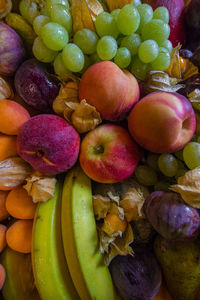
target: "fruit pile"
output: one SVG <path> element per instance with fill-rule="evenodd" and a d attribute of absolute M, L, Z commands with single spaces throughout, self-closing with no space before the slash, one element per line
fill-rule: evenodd
<path fill-rule="evenodd" d="M 200 241 L 200 87 L 200 62 L 199 19 L 200 1 L 129 0 L 4 0 L 0 5 L 0 220 L 0 295 L 5 300 L 50 299 L 147 300 L 200 300 L 200 295 Z"/>

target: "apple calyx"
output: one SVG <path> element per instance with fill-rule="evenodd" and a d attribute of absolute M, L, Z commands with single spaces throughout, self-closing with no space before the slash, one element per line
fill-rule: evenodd
<path fill-rule="evenodd" d="M 95 154 L 103 154 L 104 153 L 104 149 L 103 145 L 100 144 L 100 145 L 93 146 L 95 147 L 93 149 Z"/>

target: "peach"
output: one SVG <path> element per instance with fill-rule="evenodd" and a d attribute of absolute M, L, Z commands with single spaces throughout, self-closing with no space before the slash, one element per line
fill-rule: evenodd
<path fill-rule="evenodd" d="M 128 121 L 128 127 L 131 134 L 138 144 L 151 152 L 160 153 L 168 153 L 177 151 L 184 147 L 191 139 L 194 133 L 196 126 L 195 114 L 191 104 L 188 99 L 178 93 L 162 92 L 157 92 L 149 94 L 138 102 L 130 113 Z"/>
<path fill-rule="evenodd" d="M 35 170 L 47 175 L 55 175 L 59 173 L 64 172 L 71 168 L 75 163 L 78 157 L 79 151 L 80 139 L 79 135 L 73 127 L 66 121 L 62 118 L 58 116 L 47 114 L 43 114 L 32 117 L 25 123 L 21 128 L 17 138 L 17 144 L 18 154 L 26 161 L 32 165 Z"/>
<path fill-rule="evenodd" d="M 12 136 L 1 134 L 0 135 L 0 161 L 6 159 L 10 157 L 18 155 L 17 154 L 17 141 L 16 136 Z"/>
<path fill-rule="evenodd" d="M 110 61 L 103 61 L 93 65 L 86 70 L 81 79 L 79 87 L 79 100 L 85 99 L 91 105 L 95 106 L 97 110 L 101 115 L 103 119 L 112 121 L 116 121 L 124 119 L 133 106 L 139 99 L 139 86 L 137 81 L 133 75 L 127 71 L 122 71 L 117 65 Z"/>
<path fill-rule="evenodd" d="M 10 135 L 17 135 L 21 126 L 30 118 L 30 116 L 27 110 L 22 106 L 14 101 L 10 100 L 6 99 L 8 100 L 0 100 L 0 132 Z"/>
<path fill-rule="evenodd" d="M 132 175 L 139 161 L 140 156 L 140 152 L 138 147 L 129 134 L 127 130 L 120 126 L 113 124 L 105 124 L 99 126 L 93 130 L 88 133 L 83 139 L 81 144 L 80 155 L 80 163 L 82 168 L 87 175 L 93 180 L 102 183 L 112 183 L 121 181 L 128 177 Z"/>

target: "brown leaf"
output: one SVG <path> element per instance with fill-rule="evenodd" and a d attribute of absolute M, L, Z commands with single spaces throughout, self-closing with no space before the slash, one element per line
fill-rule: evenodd
<path fill-rule="evenodd" d="M 28 175 L 32 172 L 32 168 L 29 164 L 19 157 L 11 157 L 13 158 L 9 158 L 2 161 L 0 161 L 0 186 L 11 187 L 15 187 L 23 183 Z"/>
<path fill-rule="evenodd" d="M 78 94 L 78 82 L 76 81 L 69 81 L 66 83 L 61 85 L 58 96 L 55 99 L 53 103 L 53 110 L 54 110 L 56 114 L 63 116 L 64 116 L 64 112 L 66 108 L 67 107 L 66 102 L 74 102 L 79 103 Z"/>
<path fill-rule="evenodd" d="M 134 0 L 107 0 L 105 1 L 108 7 L 110 12 L 116 9 L 121 8 L 127 4 L 133 4 Z"/>
<path fill-rule="evenodd" d="M 145 218 L 145 216 L 142 210 L 142 207 L 147 196 L 148 196 L 148 192 L 147 189 L 144 193 L 140 187 L 138 188 L 130 188 L 121 198 L 120 205 L 124 210 L 125 216 L 128 222 L 132 221 L 133 220 L 138 220 L 142 218 Z"/>
<path fill-rule="evenodd" d="M 180 64 L 179 55 L 179 51 L 181 48 L 180 42 L 176 47 L 172 49 L 171 55 L 171 59 L 170 64 L 167 70 L 166 69 L 166 73 L 168 73 L 170 77 L 172 77 L 180 79 L 182 78 L 181 68 Z"/>
<path fill-rule="evenodd" d="M 97 15 L 104 11 L 103 7 L 99 1 L 97 0 L 86 0 L 88 5 L 88 7 L 90 11 L 93 22 L 94 21 L 96 20 Z"/>
<path fill-rule="evenodd" d="M 90 11 L 86 0 L 72 0 L 71 3 L 71 11 L 73 22 L 73 31 L 75 32 L 83 28 L 85 28 L 95 31 L 95 27 L 93 21 L 92 16 Z"/>
<path fill-rule="evenodd" d="M 144 84 L 144 89 L 146 93 L 149 93 L 159 91 L 171 92 L 175 92 L 184 87 L 184 84 L 180 84 L 178 83 L 182 80 L 181 79 L 173 78 L 169 76 L 166 72 L 160 71 L 150 71 L 147 75 L 147 77 Z"/>
<path fill-rule="evenodd" d="M 109 211 L 111 206 L 111 202 L 109 197 L 102 196 L 98 194 L 99 195 L 93 195 L 93 207 L 95 216 L 97 220 L 99 220 L 106 217 L 106 216 Z"/>
<path fill-rule="evenodd" d="M 189 100 L 192 104 L 192 105 L 196 110 L 200 111 L 200 90 L 198 89 L 196 89 L 189 94 L 187 96 Z"/>
<path fill-rule="evenodd" d="M 52 177 L 47 177 L 41 174 L 36 173 L 38 172 L 34 172 L 27 178 L 26 179 L 27 183 L 24 186 L 28 193 L 32 198 L 34 203 L 40 202 L 44 202 L 48 200 L 54 196 L 56 183 L 56 178 Z"/>
<path fill-rule="evenodd" d="M 79 133 L 84 133 L 92 130 L 98 125 L 102 122 L 100 115 L 97 111 L 95 107 L 87 103 L 85 99 L 82 99 L 80 103 L 70 102 L 66 102 L 66 107 L 64 111 L 64 116 L 67 121 L 72 124 Z"/>
<path fill-rule="evenodd" d="M 3 99 L 1 100 L 6 99 L 12 99 L 14 95 L 13 91 L 9 83 L 4 80 L 2 76 L 0 76 L 0 100 Z"/>
<path fill-rule="evenodd" d="M 184 201 L 191 206 L 196 208 L 200 208 L 200 167 L 198 167 L 185 173 L 184 176 L 178 178 L 178 184 L 170 186 L 170 190 L 172 190 L 180 194 Z"/>

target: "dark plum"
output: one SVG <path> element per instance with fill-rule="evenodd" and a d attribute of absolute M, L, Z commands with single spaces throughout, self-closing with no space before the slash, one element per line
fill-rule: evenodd
<path fill-rule="evenodd" d="M 150 194 L 146 199 L 143 207 L 146 215 L 149 221 L 157 232 L 167 240 L 180 241 L 184 241 L 189 240 L 194 238 L 198 235 L 200 226 L 200 217 L 197 209 L 191 207 L 184 203 L 180 195 L 176 193 L 171 192 L 155 191 Z"/>
<path fill-rule="evenodd" d="M 162 279 L 161 271 L 159 266 L 154 256 L 154 255 L 149 247 L 134 246 L 134 256 L 129 255 L 123 256 L 116 256 L 112 261 L 109 267 L 114 284 L 120 295 L 124 300 L 152 300 L 157 293 L 161 285 Z"/>
<path fill-rule="evenodd" d="M 17 92 L 24 101 L 28 104 L 36 109 L 46 113 L 52 112 L 52 104 L 54 100 L 58 94 L 59 90 L 59 81 L 54 75 L 50 74 L 45 64 L 38 62 L 35 58 L 27 60 L 20 66 L 15 75 L 15 79 L 14 81 Z"/>

